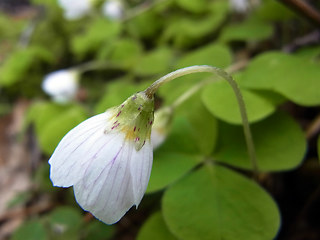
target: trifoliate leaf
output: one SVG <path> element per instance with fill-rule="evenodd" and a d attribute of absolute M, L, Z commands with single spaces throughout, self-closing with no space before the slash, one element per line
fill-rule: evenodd
<path fill-rule="evenodd" d="M 78 124 L 83 121 L 88 117 L 86 113 L 83 108 L 77 105 L 66 105 L 64 106 L 52 103 L 42 102 L 33 105 L 29 110 L 27 115 L 26 124 L 33 123 L 35 124 L 35 129 L 38 139 L 40 147 L 47 155 L 51 154 L 59 142 L 66 133 Z"/>
<path fill-rule="evenodd" d="M 205 105 L 210 112 L 215 116 L 226 122 L 234 124 L 241 124 L 242 122 L 239 106 L 234 92 L 232 88 L 227 81 L 217 81 L 205 87 L 202 93 L 202 100 Z M 277 100 L 274 101 L 271 95 L 263 94 L 258 92 L 252 91 L 242 88 L 239 89 L 243 97 L 248 116 L 249 122 L 255 122 L 260 120 L 268 116 L 273 113 L 276 109 Z"/>
<path fill-rule="evenodd" d="M 26 76 L 28 76 L 28 71 L 33 68 L 37 69 L 37 65 L 41 62 L 52 62 L 54 58 L 51 52 L 46 49 L 39 47 L 28 47 L 30 48 L 22 49 L 18 50 L 12 53 L 9 57 L 0 67 L 0 86 L 9 86 L 16 83 L 16 82 L 25 80 Z"/>
<path fill-rule="evenodd" d="M 238 103 L 234 92 L 232 88 L 228 83 L 229 82 L 222 80 L 224 81 L 217 81 L 205 87 L 202 94 L 202 98 L 203 102 L 207 108 L 212 114 L 220 119 L 229 123 L 236 124 L 241 124 L 242 122 Z M 260 120 L 266 117 L 274 112 L 276 108 L 276 105 L 266 97 L 256 92 L 241 88 L 240 90 L 244 101 L 248 116 L 249 122 L 255 122 Z"/>
<path fill-rule="evenodd" d="M 184 175 L 204 159 L 201 155 L 207 156 L 211 154 L 216 144 L 218 129 L 217 121 L 206 109 L 202 104 L 198 93 L 176 109 L 176 118 L 173 119 L 171 130 L 163 145 L 155 151 L 153 167 L 150 180 L 147 191 L 152 192 L 159 190 L 176 181 Z"/>
<path fill-rule="evenodd" d="M 208 4 L 209 4 L 207 0 L 199 0 L 195 1 L 185 0 L 176 0 L 175 2 L 182 8 L 188 11 L 195 13 L 199 13 L 204 12 L 207 8 Z"/>
<path fill-rule="evenodd" d="M 251 126 L 257 158 L 259 171 L 278 171 L 291 169 L 298 166 L 303 160 L 306 149 L 306 140 L 302 131 L 298 124 L 290 117 L 283 113 L 279 112 L 262 121 Z M 219 147 L 214 155 L 215 159 L 221 162 L 229 164 L 233 166 L 248 169 L 252 169 L 252 165 L 247 153 L 247 149 L 244 137 L 242 126 L 234 126 L 221 123 L 219 130 L 219 137 L 220 143 Z"/>
<path fill-rule="evenodd" d="M 207 156 L 211 154 L 216 144 L 218 133 L 218 122 L 216 118 L 209 112 L 202 102 L 200 97 L 201 93 L 197 93 L 191 97 L 182 104 L 176 109 L 177 113 L 176 114 L 180 116 L 185 116 L 191 124 L 193 128 L 193 134 L 195 141 L 195 143 L 198 147 L 201 153 Z"/>
<path fill-rule="evenodd" d="M 154 157 L 153 166 L 147 190 L 147 193 L 158 191 L 173 183 L 179 179 L 198 164 L 201 160 L 201 156 L 197 155 L 189 154 L 178 152 L 168 152 L 161 149 L 155 152 Z"/>
<path fill-rule="evenodd" d="M 0 39 L 3 41 L 8 40 L 12 41 L 13 40 L 18 40 L 18 38 L 21 33 L 21 32 L 27 23 L 28 22 L 24 19 L 21 19 L 15 18 L 12 16 L 8 15 L 3 11 L 1 15 L 0 16 Z M 8 47 L 6 42 L 5 46 Z M 13 26 L 14 23 L 14 28 Z"/>
<path fill-rule="evenodd" d="M 64 239 L 76 240 L 80 238 L 79 234 L 81 227 L 82 221 L 82 217 L 79 211 L 76 210 L 71 207 L 58 207 L 52 211 L 48 217 L 48 221 L 50 228 L 51 234 L 55 237 L 52 239 L 57 240 L 66 240 Z"/>
<path fill-rule="evenodd" d="M 251 62 L 248 67 L 244 72 L 241 81 L 241 85 L 247 88 L 254 89 L 268 89 L 273 90 L 283 95 L 287 98 L 296 103 L 305 106 L 315 106 L 320 104 L 320 76 L 319 65 L 310 61 L 305 61 L 305 59 L 279 52 L 269 52 L 260 55 L 253 60 Z"/>
<path fill-rule="evenodd" d="M 100 48 L 106 44 L 111 40 L 117 37 L 121 30 L 121 24 L 115 21 L 109 21 L 105 19 L 97 19 L 88 25 L 86 29 L 79 34 L 73 36 L 72 41 L 72 49 L 75 54 L 80 58 L 91 52 L 92 52 Z"/>
<path fill-rule="evenodd" d="M 51 193 L 51 194 L 56 191 L 58 191 L 58 188 L 54 187 L 50 179 L 50 165 L 46 162 L 42 162 L 37 168 L 33 178 L 33 181 L 37 187 L 37 191 L 38 190 L 45 193 Z"/>
<path fill-rule="evenodd" d="M 83 109 L 79 107 L 74 109 L 74 107 L 62 112 L 53 119 L 46 124 L 38 133 L 38 138 L 41 149 L 48 155 L 52 154 L 55 148 L 65 134 L 66 134 L 74 127 L 86 119 L 87 115 Z"/>
<path fill-rule="evenodd" d="M 268 38 L 272 36 L 273 30 L 272 26 L 269 24 L 264 22 L 256 21 L 246 21 L 244 22 L 227 25 L 222 31 L 220 35 L 220 40 L 224 42 L 235 41 L 260 41 Z"/>
<path fill-rule="evenodd" d="M 50 119 L 52 119 L 66 108 L 67 106 L 57 104 L 50 102 L 35 102 L 29 107 L 25 120 L 25 125 L 30 125 L 28 124 L 34 123 L 35 125 L 36 131 L 40 131 L 41 127 L 42 129 Z"/>
<path fill-rule="evenodd" d="M 32 220 L 24 223 L 14 232 L 11 238 L 13 240 L 35 240 L 33 239 L 42 240 L 47 240 L 48 238 L 47 234 L 43 225 L 40 221 L 36 220 Z"/>
<path fill-rule="evenodd" d="M 114 227 L 112 226 L 108 226 L 102 222 L 98 221 L 93 221 L 84 229 L 85 231 L 85 235 L 84 239 L 87 240 L 100 240 L 111 239 L 112 236 L 114 232 Z"/>
<path fill-rule="evenodd" d="M 140 43 L 131 39 L 122 39 L 113 43 L 108 58 L 106 58 L 107 60 L 116 65 L 118 65 L 127 69 L 129 69 L 133 67 L 140 62 L 138 60 L 142 54 L 142 47 Z"/>
<path fill-rule="evenodd" d="M 276 204 L 270 196 L 259 186 L 254 182 L 233 171 L 221 166 L 208 164 L 189 174 L 169 188 L 165 193 L 162 200 L 162 204 L 164 220 L 170 231 L 180 239 L 189 240 L 208 240 L 217 239 L 232 240 L 236 239 L 241 240 L 269 240 L 275 237 L 280 226 L 280 215 Z"/>
<path fill-rule="evenodd" d="M 177 69 L 194 65 L 208 65 L 217 66 L 223 68 L 229 66 L 231 63 L 231 55 L 229 50 L 226 46 L 218 44 L 210 44 L 208 45 L 190 52 L 181 57 L 177 63 L 174 68 Z M 215 79 L 218 77 L 210 73 L 197 73 L 181 77 L 170 82 L 162 86 L 159 90 L 159 94 L 163 97 L 166 104 L 172 104 L 176 99 L 198 83 L 209 78 Z"/>
<path fill-rule="evenodd" d="M 168 229 L 163 219 L 161 212 L 157 212 L 152 215 L 147 220 L 141 228 L 138 235 L 137 240 L 151 240 L 149 239 L 156 240 L 177 240 L 177 239 Z"/>
<path fill-rule="evenodd" d="M 297 15 L 283 3 L 277 1 L 269 0 L 264 0 L 263 4 L 261 4 L 253 14 L 258 18 L 263 19 L 261 20 L 266 20 L 274 22 L 275 21 L 279 21 L 288 20 L 293 18 Z"/>
<path fill-rule="evenodd" d="M 131 19 L 128 23 L 128 30 L 132 35 L 136 37 L 145 39 L 146 38 L 151 38 L 155 35 L 159 33 L 159 31 L 161 28 L 163 23 L 163 19 L 158 15 L 154 9 L 150 9 L 152 10 L 146 11 L 144 12 Z"/>
<path fill-rule="evenodd" d="M 216 44 L 210 44 L 190 52 L 180 58 L 175 67 L 177 69 L 194 65 L 209 65 L 221 68 L 224 68 L 230 65 L 232 60 L 231 53 L 229 49 L 224 45 Z"/>
<path fill-rule="evenodd" d="M 229 10 L 228 2 L 224 1 L 214 1 L 206 7 L 209 13 L 204 15 L 200 17 L 184 16 L 175 15 L 171 18 L 168 19 L 168 26 L 162 35 L 161 41 L 166 41 L 164 42 L 173 41 L 175 47 L 181 48 L 193 46 L 199 41 L 206 37 L 208 34 L 213 33 L 219 28 L 227 16 L 228 8 Z M 197 1 L 188 1 L 191 2 L 199 2 Z"/>
<path fill-rule="evenodd" d="M 160 47 L 142 56 L 138 64 L 136 64 L 134 71 L 137 75 L 143 76 L 147 76 L 152 75 L 163 73 L 167 73 L 171 63 L 173 55 L 171 50 L 167 47 Z"/>
<path fill-rule="evenodd" d="M 173 121 L 170 133 L 168 137 L 161 147 L 160 147 L 159 151 L 172 152 L 179 152 L 187 154 L 199 154 L 199 148 L 197 144 L 195 144 L 196 138 L 195 140 L 194 133 L 194 127 L 189 120 L 185 117 L 177 116 L 177 117 L 173 119 Z"/>
<path fill-rule="evenodd" d="M 75 231 L 79 230 L 82 221 L 82 217 L 79 211 L 71 207 L 64 206 L 66 207 L 59 207 L 53 210 L 50 214 L 49 219 L 49 223 L 52 225 L 60 225 L 64 230 L 65 231 Z"/>
<path fill-rule="evenodd" d="M 305 47 L 297 50 L 294 54 L 296 56 L 302 57 L 307 60 L 312 62 L 320 64 L 320 58 L 319 60 L 320 52 L 320 46 L 312 46 L 310 47 Z"/>

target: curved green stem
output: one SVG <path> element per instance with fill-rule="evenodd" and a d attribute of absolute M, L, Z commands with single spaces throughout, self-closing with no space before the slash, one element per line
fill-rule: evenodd
<path fill-rule="evenodd" d="M 188 99 L 194 94 L 198 91 L 203 87 L 208 84 L 214 82 L 216 79 L 209 78 L 211 79 L 206 79 L 198 83 L 190 88 L 180 96 L 178 98 L 170 107 L 174 109 L 180 105 Z M 235 72 L 243 68 L 247 65 L 248 62 L 245 60 L 237 62 L 235 64 L 231 65 L 225 69 L 225 73 L 226 72 L 230 74 Z"/>
<path fill-rule="evenodd" d="M 110 68 L 110 64 L 108 62 L 100 61 L 90 61 L 70 68 L 76 70 L 81 73 L 93 70 L 101 69 Z"/>
<path fill-rule="evenodd" d="M 257 174 L 258 172 L 258 167 L 256 158 L 255 149 L 248 119 L 244 101 L 241 93 L 237 84 L 234 80 L 228 73 L 221 69 L 215 67 L 204 65 L 199 65 L 197 66 L 193 66 L 180 69 L 170 73 L 161 78 L 156 81 L 145 90 L 145 94 L 149 97 L 152 98 L 152 97 L 159 87 L 168 82 L 176 78 L 193 73 L 208 72 L 216 74 L 226 80 L 230 85 L 235 93 L 238 104 L 243 125 L 245 138 L 248 150 L 248 152 L 252 165 L 254 173 Z"/>

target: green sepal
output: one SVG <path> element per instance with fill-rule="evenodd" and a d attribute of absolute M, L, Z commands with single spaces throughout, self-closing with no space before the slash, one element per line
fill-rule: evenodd
<path fill-rule="evenodd" d="M 154 97 L 150 98 L 143 92 L 138 92 L 127 99 L 124 103 L 119 106 L 112 109 L 114 113 L 110 119 L 112 122 L 111 126 L 104 131 L 111 132 L 117 130 L 125 133 L 125 139 L 128 140 L 134 141 L 136 151 L 139 151 L 143 147 L 146 141 L 150 141 L 151 129 L 154 119 Z"/>

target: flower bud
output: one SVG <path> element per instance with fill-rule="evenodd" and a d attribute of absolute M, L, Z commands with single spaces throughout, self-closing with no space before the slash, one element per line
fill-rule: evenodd
<path fill-rule="evenodd" d="M 64 12 L 64 17 L 69 20 L 76 20 L 81 18 L 88 14 L 91 10 L 93 1 L 91 0 L 58 0 L 59 5 L 63 8 Z"/>
<path fill-rule="evenodd" d="M 44 92 L 45 92 L 53 98 L 53 100 L 59 103 L 65 103 L 73 99 L 74 99 L 78 89 L 78 84 L 79 74 L 77 71 L 73 70 L 59 70 L 46 75 L 42 83 L 42 88 Z"/>
<path fill-rule="evenodd" d="M 173 111 L 172 108 L 168 107 L 164 107 L 159 109 L 155 112 L 154 121 L 152 128 L 151 136 L 151 140 L 153 148 L 154 149 L 158 148 L 165 140 L 169 132 L 171 125 L 173 115 Z"/>
<path fill-rule="evenodd" d="M 117 20 L 122 18 L 124 12 L 124 8 L 123 3 L 119 0 L 109 0 L 105 1 L 102 7 L 102 11 L 103 15 L 111 19 Z"/>

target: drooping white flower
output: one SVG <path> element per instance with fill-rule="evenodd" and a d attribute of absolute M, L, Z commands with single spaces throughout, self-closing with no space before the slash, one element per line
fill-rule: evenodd
<path fill-rule="evenodd" d="M 241 13 L 245 13 L 249 11 L 251 9 L 255 7 L 260 4 L 260 0 L 229 0 L 231 8 L 232 9 L 236 12 Z"/>
<path fill-rule="evenodd" d="M 123 16 L 124 8 L 123 3 L 119 0 L 106 0 L 102 6 L 102 11 L 103 15 L 111 19 L 115 19 L 115 20 L 119 19 Z"/>
<path fill-rule="evenodd" d="M 249 3 L 248 0 L 230 0 L 230 4 L 232 9 L 237 12 L 243 13 L 247 11 L 249 7 Z"/>
<path fill-rule="evenodd" d="M 158 148 L 165 140 L 169 132 L 171 125 L 173 112 L 172 108 L 168 107 L 163 107 L 165 108 L 160 108 L 159 110 L 155 111 L 154 118 L 154 123 L 152 127 L 151 136 L 151 140 L 153 148 L 154 149 Z"/>
<path fill-rule="evenodd" d="M 78 88 L 78 84 L 79 74 L 77 71 L 73 70 L 60 70 L 51 73 L 45 76 L 43 81 L 42 83 L 42 87 L 43 91 L 52 97 L 54 101 L 61 103 L 64 103 L 69 101 L 73 99 L 75 96 L 77 92 Z"/>
<path fill-rule="evenodd" d="M 146 96 L 144 92 L 140 92 L 127 99 L 123 104 L 118 107 L 112 108 L 103 113 L 90 118 L 71 130 L 60 142 L 49 161 L 50 166 L 50 176 L 51 180 L 55 186 L 66 187 L 73 186 L 76 199 L 78 203 L 84 210 L 89 211 L 96 217 L 107 224 L 112 224 L 118 221 L 133 205 L 138 206 L 147 188 L 151 170 L 153 158 L 153 153 L 150 138 L 153 115 L 154 101 Z"/>
<path fill-rule="evenodd" d="M 64 17 L 69 20 L 74 20 L 82 18 L 90 12 L 92 8 L 92 0 L 58 0 L 59 5 L 63 8 L 64 12 Z"/>

